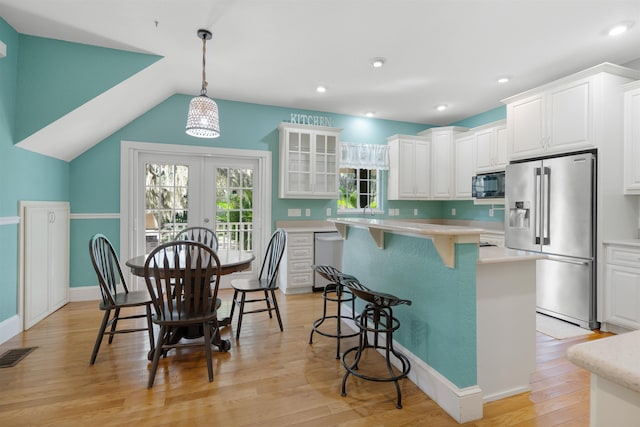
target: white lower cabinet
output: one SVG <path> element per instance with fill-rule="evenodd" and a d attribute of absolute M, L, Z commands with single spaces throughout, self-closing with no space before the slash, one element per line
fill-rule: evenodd
<path fill-rule="evenodd" d="M 20 202 L 21 222 L 21 272 L 23 287 L 23 317 L 24 329 L 28 329 L 64 305 L 68 302 L 69 278 L 69 226 L 70 210 L 68 202 Z"/>
<path fill-rule="evenodd" d="M 605 246 L 605 273 L 604 294 L 603 321 L 609 324 L 619 326 L 628 329 L 640 329 L 640 246 L 610 244 Z"/>
<path fill-rule="evenodd" d="M 283 293 L 288 294 L 307 293 L 312 291 L 313 283 L 313 271 L 310 266 L 313 264 L 314 248 L 314 232 L 287 232 L 287 238 L 286 249 L 284 253 L 279 272 L 279 286 Z"/>

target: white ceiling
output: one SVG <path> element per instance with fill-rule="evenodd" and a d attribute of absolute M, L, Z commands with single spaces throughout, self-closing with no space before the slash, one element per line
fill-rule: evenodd
<path fill-rule="evenodd" d="M 23 141 L 25 147 L 41 152 L 64 128 L 65 144 L 77 140 L 71 146 L 44 154 L 69 160 L 174 93 L 199 94 L 201 74 L 201 44 L 196 35 L 198 27 L 213 31 L 213 39 L 207 43 L 208 94 L 214 98 L 356 115 L 372 110 L 377 118 L 440 125 L 446 125 L 500 106 L 502 99 L 544 83 L 603 62 L 640 67 L 640 0 L 239 0 L 0 0 L 0 15 L 20 33 L 164 56 L 162 60 L 113 90 L 125 92 L 137 88 L 154 89 L 154 94 L 126 106 L 106 123 L 75 130 L 78 135 L 69 135 L 69 125 L 53 124 Z M 68 121 L 83 120 L 114 104 L 107 93 L 62 119 Z M 607 28 L 624 21 L 635 23 L 631 30 L 615 38 L 606 36 Z M 373 69 L 369 63 L 372 57 L 387 58 L 383 69 Z M 512 79 L 508 84 L 497 84 L 496 78 L 509 75 Z M 321 84 L 327 86 L 327 93 L 316 94 L 315 87 Z M 434 108 L 443 103 L 450 107 L 441 113 Z"/>

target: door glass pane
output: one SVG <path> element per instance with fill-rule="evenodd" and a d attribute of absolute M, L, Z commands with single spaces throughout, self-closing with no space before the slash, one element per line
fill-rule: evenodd
<path fill-rule="evenodd" d="M 216 176 L 216 230 L 220 248 L 240 249 L 249 251 L 253 250 L 252 232 L 253 226 L 253 169 L 217 167 Z"/>
<path fill-rule="evenodd" d="M 188 166 L 171 164 L 146 163 L 145 181 L 145 230 L 146 252 L 148 253 L 159 244 L 173 240 L 177 232 L 187 227 L 188 217 Z"/>

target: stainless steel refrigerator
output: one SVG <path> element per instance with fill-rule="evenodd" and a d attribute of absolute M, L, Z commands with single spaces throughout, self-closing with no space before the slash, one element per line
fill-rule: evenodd
<path fill-rule="evenodd" d="M 596 232 L 595 223 L 597 159 L 595 153 L 584 153 L 509 164 L 506 168 L 505 208 L 505 243 L 507 247 L 547 254 L 547 259 L 537 261 L 536 291 L 537 311 L 591 329 L 599 327 L 596 315 L 596 285 L 595 262 Z"/>

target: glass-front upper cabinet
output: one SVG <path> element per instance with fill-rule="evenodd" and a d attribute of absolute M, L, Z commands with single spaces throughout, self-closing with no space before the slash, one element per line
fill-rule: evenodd
<path fill-rule="evenodd" d="M 280 166 L 279 197 L 284 198 L 299 198 L 338 199 L 339 165 L 338 158 L 340 141 L 339 137 L 341 129 L 325 127 L 285 123 L 281 123 L 279 127 L 280 139 Z"/>

